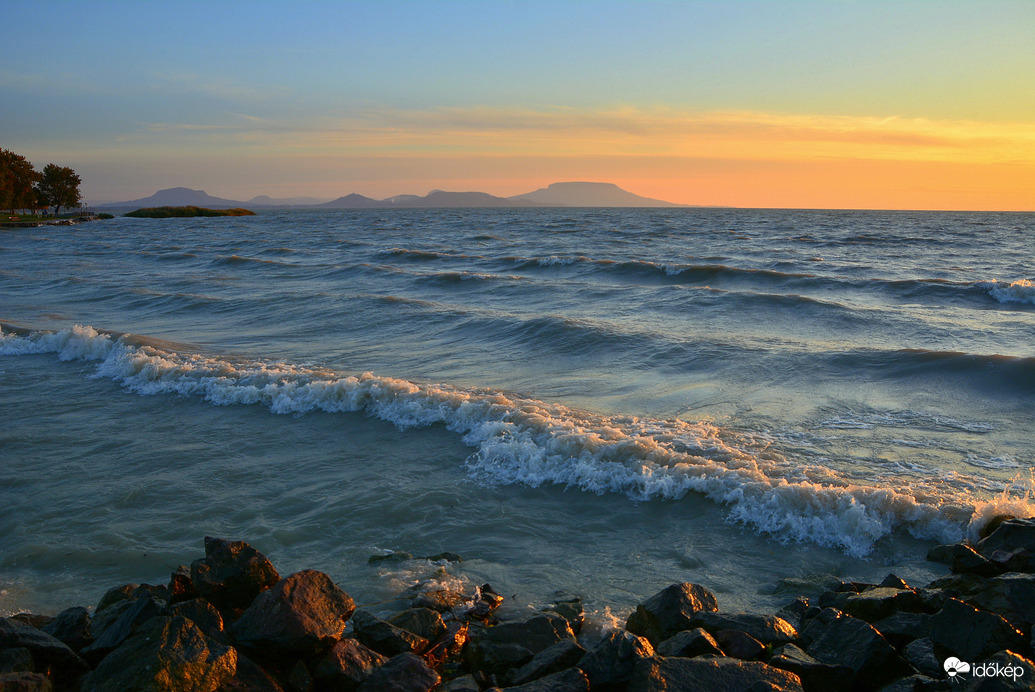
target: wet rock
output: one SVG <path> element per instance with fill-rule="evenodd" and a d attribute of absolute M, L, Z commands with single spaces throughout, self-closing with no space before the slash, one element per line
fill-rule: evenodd
<path fill-rule="evenodd" d="M 927 552 L 927 560 L 947 565 L 955 573 L 967 573 L 987 577 L 994 576 L 1002 571 L 998 566 L 966 544 L 959 543 L 955 544 L 935 546 Z"/>
<path fill-rule="evenodd" d="M 439 675 L 432 669 L 418 656 L 412 653 L 403 653 L 389 659 L 386 663 L 373 671 L 359 686 L 359 692 L 428 692 L 438 685 L 441 679 Z"/>
<path fill-rule="evenodd" d="M 446 632 L 446 627 L 439 612 L 429 608 L 412 608 L 403 611 L 392 617 L 387 621 L 393 625 L 399 627 L 427 640 L 431 641 L 436 639 Z"/>
<path fill-rule="evenodd" d="M 235 675 L 218 688 L 218 692 L 285 692 L 280 684 L 265 670 L 249 659 L 238 653 Z"/>
<path fill-rule="evenodd" d="M 775 615 L 783 619 L 791 625 L 796 631 L 801 629 L 804 623 L 805 616 L 811 606 L 810 599 L 803 597 L 799 597 L 789 603 L 779 610 Z"/>
<path fill-rule="evenodd" d="M 49 669 L 53 671 L 58 682 L 74 679 L 87 669 L 87 665 L 71 648 L 51 635 L 12 618 L 0 618 L 0 649 L 11 648 L 25 648 L 31 653 L 35 666 L 40 669 Z"/>
<path fill-rule="evenodd" d="M 466 617 L 479 620 L 486 620 L 491 616 L 493 611 L 503 604 L 504 598 L 500 595 L 488 584 L 484 584 L 479 588 L 477 597 L 472 608 L 467 611 Z"/>
<path fill-rule="evenodd" d="M 701 627 L 714 634 L 720 630 L 738 630 L 765 644 L 781 644 L 794 641 L 798 638 L 798 632 L 791 623 L 776 615 L 759 615 L 748 613 L 726 613 L 705 611 L 696 613 L 690 620 L 694 627 Z"/>
<path fill-rule="evenodd" d="M 449 562 L 463 562 L 464 558 L 458 554 L 446 551 L 448 552 L 442 552 L 421 558 L 432 562 L 440 562 L 444 561 Z"/>
<path fill-rule="evenodd" d="M 480 687 L 474 677 L 475 676 L 469 674 L 456 678 L 445 683 L 438 689 L 442 692 L 480 692 Z"/>
<path fill-rule="evenodd" d="M 388 564 L 397 564 L 414 559 L 414 555 L 408 552 L 402 551 L 394 551 L 389 553 L 380 555 L 373 555 L 368 558 L 367 565 Z"/>
<path fill-rule="evenodd" d="M 903 655 L 908 663 L 921 673 L 933 677 L 939 677 L 944 674 L 942 660 L 938 658 L 934 652 L 933 642 L 929 636 L 911 642 L 902 648 Z"/>
<path fill-rule="evenodd" d="M 502 673 L 510 669 L 522 666 L 529 662 L 535 654 L 563 640 L 574 640 L 574 635 L 565 619 L 552 613 L 541 613 L 523 621 L 508 622 L 480 631 L 472 636 L 466 651 L 466 656 L 473 669 L 486 671 L 492 673 Z"/>
<path fill-rule="evenodd" d="M 446 631 L 436 640 L 430 644 L 423 654 L 426 660 L 433 666 L 439 666 L 446 662 L 460 657 L 468 640 L 469 629 L 466 622 L 452 621 L 446 627 Z"/>
<path fill-rule="evenodd" d="M 784 578 L 777 581 L 773 591 L 774 595 L 784 594 L 817 596 L 821 593 L 828 591 L 837 591 L 844 582 L 839 578 L 830 574 L 813 574 L 805 577 Z"/>
<path fill-rule="evenodd" d="M 923 613 L 900 612 L 871 624 L 891 643 L 897 647 L 901 647 L 913 640 L 929 636 L 931 615 Z"/>
<path fill-rule="evenodd" d="M 828 621 L 807 647 L 806 653 L 822 663 L 849 668 L 853 672 L 855 685 L 875 689 L 896 678 L 909 673 L 908 667 L 887 640 L 871 625 L 863 620 L 846 615 L 840 614 Z"/>
<path fill-rule="evenodd" d="M 117 649 L 111 653 L 84 680 L 81 692 L 125 692 L 129 690 L 145 690 L 157 692 L 213 692 L 235 675 L 237 662 L 236 651 L 204 636 L 194 624 L 184 618 L 156 617 L 145 623 Z"/>
<path fill-rule="evenodd" d="M 577 667 L 584 671 L 588 678 L 594 692 L 605 692 L 623 690 L 631 676 L 638 660 L 652 657 L 655 651 L 647 639 L 626 631 L 613 631 L 594 647 L 577 663 Z"/>
<path fill-rule="evenodd" d="M 895 574 L 888 574 L 886 578 L 878 585 L 881 587 L 885 587 L 899 589 L 910 589 L 909 585 Z"/>
<path fill-rule="evenodd" d="M 769 665 L 797 675 L 807 690 L 820 690 L 832 692 L 849 689 L 853 675 L 853 671 L 845 666 L 822 663 L 809 655 L 799 647 L 793 644 L 786 644 L 776 650 L 768 662 Z"/>
<path fill-rule="evenodd" d="M 27 648 L 21 647 L 14 647 L 0 649 L 0 673 L 33 672 L 35 668 L 33 658 L 31 653 Z"/>
<path fill-rule="evenodd" d="M 182 601 L 169 607 L 169 615 L 174 616 L 180 616 L 191 620 L 207 636 L 221 642 L 226 640 L 223 618 L 217 609 L 205 600 L 196 598 L 188 601 Z"/>
<path fill-rule="evenodd" d="M 740 630 L 725 629 L 715 632 L 715 638 L 721 649 L 725 652 L 726 656 L 743 660 L 754 660 L 760 658 L 765 649 L 764 645 L 752 636 Z"/>
<path fill-rule="evenodd" d="M 565 639 L 539 652 L 526 664 L 514 672 L 510 677 L 511 684 L 519 685 L 563 671 L 576 665 L 587 652 L 577 641 Z"/>
<path fill-rule="evenodd" d="M 428 640 L 383 620 L 366 611 L 360 610 L 354 613 L 352 617 L 352 623 L 355 636 L 362 644 L 379 653 L 389 657 L 406 652 L 421 653 L 429 644 Z"/>
<path fill-rule="evenodd" d="M 850 594 L 844 601 L 840 608 L 844 612 L 852 616 L 871 623 L 886 618 L 899 611 L 916 612 L 922 608 L 921 598 L 912 589 L 900 589 L 884 587 L 877 587 L 855 594 Z"/>
<path fill-rule="evenodd" d="M 232 613 L 248 608 L 257 596 L 278 583 L 279 577 L 277 571 L 265 556 L 243 541 L 229 541 L 205 536 L 204 542 L 206 556 L 193 562 L 191 566 L 191 582 L 199 594 L 223 612 Z"/>
<path fill-rule="evenodd" d="M 40 629 L 62 641 L 75 651 L 79 651 L 93 642 L 94 638 L 91 629 L 91 616 L 85 607 L 72 607 L 61 612 Z"/>
<path fill-rule="evenodd" d="M 672 656 L 690 658 L 705 655 L 726 656 L 712 635 L 702 628 L 697 628 L 680 632 L 659 644 L 656 650 L 657 655 L 668 657 Z"/>
<path fill-rule="evenodd" d="M 1026 630 L 1035 624 L 1035 575 L 1022 573 L 1007 573 L 991 579 L 983 580 L 960 599 L 979 607 L 996 613 L 1008 620 L 1016 628 Z"/>
<path fill-rule="evenodd" d="M 55 689 L 47 676 L 40 673 L 26 672 L 13 672 L 9 673 L 0 673 L 0 691 L 5 692 L 51 692 Z"/>
<path fill-rule="evenodd" d="M 11 616 L 11 618 L 35 628 L 40 629 L 52 619 L 50 616 L 34 614 L 26 612 L 22 612 Z"/>
<path fill-rule="evenodd" d="M 575 597 L 555 601 L 552 605 L 548 606 L 545 610 L 553 611 L 565 618 L 575 635 L 578 636 L 581 631 L 585 618 L 584 610 L 581 598 Z"/>
<path fill-rule="evenodd" d="M 704 587 L 689 583 L 682 583 L 669 586 L 637 606 L 626 622 L 626 630 L 647 638 L 653 646 L 681 631 L 694 628 L 693 619 L 696 614 L 702 611 L 716 611 L 718 607 L 714 595 Z"/>
<path fill-rule="evenodd" d="M 289 692 L 312 692 L 314 685 L 314 681 L 305 664 L 301 661 L 297 661 L 291 668 L 288 673 L 285 686 Z"/>
<path fill-rule="evenodd" d="M 133 583 L 122 585 L 108 589 L 94 608 L 94 614 L 97 615 L 109 607 L 117 603 L 124 601 L 133 600 L 138 588 L 142 585 Z"/>
<path fill-rule="evenodd" d="M 446 589 L 435 589 L 418 593 L 414 596 L 411 602 L 413 607 L 424 608 L 435 610 L 441 613 L 450 613 L 455 609 L 464 606 L 466 602 L 466 598 L 463 593 Z"/>
<path fill-rule="evenodd" d="M 316 664 L 313 669 L 313 676 L 320 688 L 332 692 L 353 692 L 374 670 L 387 662 L 388 658 L 368 648 L 355 639 L 344 639 L 339 641 Z"/>
<path fill-rule="evenodd" d="M 1022 550 L 1027 552 L 1027 557 L 1020 566 L 1022 571 L 1029 572 L 1035 571 L 1035 518 L 1028 519 L 1011 519 L 1004 521 L 986 537 L 979 541 L 976 547 L 977 552 L 988 558 L 996 551 L 1001 550 L 1008 552 Z"/>
<path fill-rule="evenodd" d="M 80 653 L 88 660 L 95 663 L 115 649 L 149 620 L 167 614 L 164 604 L 149 595 L 138 599 L 115 602 L 93 618 L 91 628 L 94 639 L 93 643 L 83 648 Z"/>
<path fill-rule="evenodd" d="M 242 648 L 272 657 L 313 657 L 321 654 L 330 648 L 342 635 L 346 621 L 354 612 L 355 606 L 351 597 L 335 585 L 328 575 L 315 570 L 303 570 L 280 581 L 272 588 L 261 593 L 233 625 L 232 630 L 237 642 Z"/>
<path fill-rule="evenodd" d="M 754 692 L 764 690 L 768 692 L 804 692 L 799 678 L 792 673 L 758 662 L 749 662 L 731 658 L 718 657 L 684 658 L 655 658 L 642 659 L 637 663 L 628 688 L 629 692 Z"/>
<path fill-rule="evenodd" d="M 503 689 L 510 692 L 589 692 L 590 686 L 587 676 L 583 671 L 577 668 L 572 667 L 565 670 L 521 684 Z"/>
<path fill-rule="evenodd" d="M 169 596 L 168 601 L 170 605 L 183 601 L 192 600 L 200 596 L 191 579 L 191 571 L 189 566 L 181 565 L 172 573 L 167 588 Z"/>
<path fill-rule="evenodd" d="M 952 655 L 966 661 L 979 661 L 1000 650 L 1025 651 L 1027 644 L 1026 637 L 1003 618 L 993 613 L 981 610 L 955 599 L 949 599 L 941 610 L 931 618 L 931 638 L 936 647 L 943 649 L 947 655 Z"/>
<path fill-rule="evenodd" d="M 931 677 L 917 674 L 897 680 L 881 688 L 878 692 L 931 692 L 948 690 L 945 680 L 936 680 Z"/>
<path fill-rule="evenodd" d="M 802 642 L 807 646 L 817 639 L 824 633 L 831 623 L 845 615 L 842 612 L 834 608 L 824 608 L 818 613 L 809 618 L 805 628 L 800 632 Z"/>

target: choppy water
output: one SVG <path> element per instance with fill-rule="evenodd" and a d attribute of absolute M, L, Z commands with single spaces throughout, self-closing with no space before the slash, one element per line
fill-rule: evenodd
<path fill-rule="evenodd" d="M 543 600 L 557 588 L 585 594 L 595 609 L 620 612 L 671 581 L 696 581 L 716 590 L 724 607 L 772 605 L 771 585 L 780 577 L 832 571 L 851 578 L 930 577 L 937 568 L 922 560 L 928 545 L 965 536 L 996 510 L 1031 513 L 1035 317 L 1034 214 L 732 210 L 520 210 L 271 211 L 254 217 L 156 220 L 119 219 L 76 226 L 5 231 L 0 243 L 0 611 L 90 603 L 112 582 L 164 580 L 175 565 L 199 555 L 204 534 L 249 539 L 285 571 L 310 566 L 326 570 L 360 599 L 377 600 L 434 566 L 417 562 L 389 568 L 365 565 L 377 551 L 458 552 L 468 560 L 446 566 L 451 579 L 492 582 L 523 601 Z"/>

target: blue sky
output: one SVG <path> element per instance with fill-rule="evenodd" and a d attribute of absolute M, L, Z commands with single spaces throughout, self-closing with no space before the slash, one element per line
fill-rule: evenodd
<path fill-rule="evenodd" d="M 0 144 L 41 165 L 51 160 L 82 169 L 87 198 L 124 198 L 180 184 L 243 199 L 259 193 L 335 196 L 356 190 L 373 196 L 467 187 L 511 195 L 571 176 L 646 184 L 641 194 L 687 190 L 681 202 L 732 203 L 732 199 L 699 200 L 700 176 L 722 161 L 744 163 L 744 147 L 756 147 L 756 174 L 787 157 L 786 148 L 752 139 L 760 129 L 801 129 L 809 118 L 825 132 L 847 129 L 857 134 L 850 153 L 822 150 L 811 157 L 889 159 L 888 141 L 949 136 L 970 126 L 984 144 L 955 145 L 959 161 L 946 162 L 945 149 L 902 152 L 902 160 L 985 165 L 1021 165 L 1022 179 L 1031 174 L 1028 134 L 1035 119 L 1035 2 L 859 2 L 493 2 L 59 2 L 7 0 L 4 11 L 7 34 L 0 50 Z M 1002 161 L 1003 141 L 1016 138 L 1017 161 Z M 864 153 L 855 145 L 869 137 L 885 148 Z M 666 138 L 678 146 L 664 162 Z M 716 145 L 720 130 L 729 149 Z"/>

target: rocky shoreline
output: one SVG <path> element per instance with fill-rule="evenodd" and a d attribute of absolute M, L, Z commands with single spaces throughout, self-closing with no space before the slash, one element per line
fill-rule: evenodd
<path fill-rule="evenodd" d="M 788 595 L 789 603 L 773 614 L 725 612 L 708 589 L 691 583 L 673 584 L 638 605 L 623 627 L 595 636 L 583 631 L 584 615 L 580 597 L 562 597 L 534 612 L 508 617 L 502 598 L 487 583 L 471 593 L 416 587 L 401 594 L 392 613 L 362 608 L 326 574 L 308 569 L 282 578 L 266 557 L 244 542 L 205 538 L 205 557 L 175 571 L 166 585 L 128 584 L 110 588 L 93 610 L 74 606 L 52 618 L 24 613 L 0 619 L 0 691 L 74 690 L 84 692 L 155 690 L 211 692 L 390 692 L 475 692 L 499 688 L 523 692 L 704 692 L 1014 690 L 1035 690 L 1035 519 L 997 517 L 978 543 L 934 547 L 927 558 L 947 564 L 953 573 L 920 588 L 889 574 L 879 585 L 832 580 L 819 595 Z"/>

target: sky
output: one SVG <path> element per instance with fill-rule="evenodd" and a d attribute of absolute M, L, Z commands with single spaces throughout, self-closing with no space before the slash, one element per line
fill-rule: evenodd
<path fill-rule="evenodd" d="M 4 0 L 4 39 L 0 44 L 0 147 L 22 154 L 40 168 L 50 161 L 79 171 L 87 201 L 120 201 L 144 197 L 162 188 L 182 186 L 241 201 L 259 195 L 333 198 L 354 192 L 377 198 L 441 189 L 515 196 L 560 181 L 608 181 L 641 195 L 687 204 L 750 207 L 1035 210 L 1035 0 L 779 1 L 434 0 L 133 2 Z"/>

